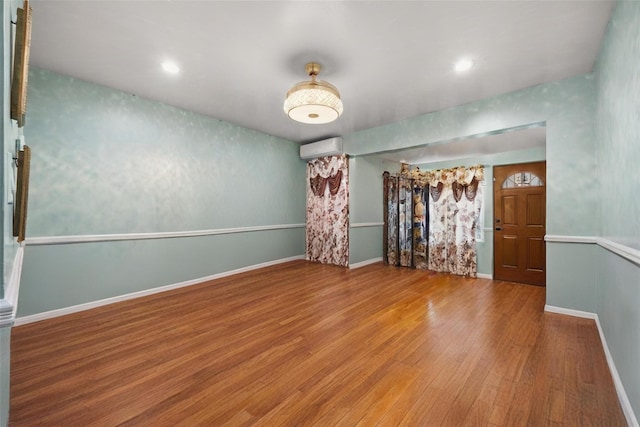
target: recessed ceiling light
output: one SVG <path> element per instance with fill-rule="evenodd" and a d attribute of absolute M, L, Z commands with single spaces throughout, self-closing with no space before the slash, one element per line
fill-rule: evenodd
<path fill-rule="evenodd" d="M 454 68 L 456 72 L 461 73 L 467 71 L 473 67 L 473 62 L 472 60 L 467 58 L 463 58 L 463 59 L 458 60 L 455 64 Z"/>
<path fill-rule="evenodd" d="M 162 64 L 162 69 L 166 72 L 171 74 L 175 74 L 179 73 L 180 69 L 178 65 L 174 62 L 170 61 L 164 61 Z"/>

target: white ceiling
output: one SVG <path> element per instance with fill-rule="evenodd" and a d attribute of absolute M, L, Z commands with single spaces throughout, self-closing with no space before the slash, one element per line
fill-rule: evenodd
<path fill-rule="evenodd" d="M 33 18 L 31 61 L 33 65 L 159 101 L 297 142 L 307 142 L 341 135 L 551 81 L 592 71 L 614 1 L 251 1 L 80 1 L 32 0 Z M 324 125 L 305 125 L 290 120 L 281 109 L 285 93 L 293 84 L 306 79 L 304 64 L 311 60 L 322 63 L 320 78 L 339 87 L 346 111 L 336 122 Z M 452 69 L 454 62 L 465 55 L 475 60 L 475 67 L 466 75 L 456 75 Z M 171 58 L 181 65 L 181 73 L 175 77 L 162 72 L 160 62 Z"/>

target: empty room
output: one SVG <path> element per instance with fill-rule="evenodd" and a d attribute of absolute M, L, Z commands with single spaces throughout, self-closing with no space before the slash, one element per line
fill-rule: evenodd
<path fill-rule="evenodd" d="M 3 45 L 3 285 L 0 291 L 0 426 L 367 426 L 637 426 L 640 409 L 640 131 L 640 2 L 631 0 L 539 1 L 159 1 L 5 0 L 2 5 Z"/>

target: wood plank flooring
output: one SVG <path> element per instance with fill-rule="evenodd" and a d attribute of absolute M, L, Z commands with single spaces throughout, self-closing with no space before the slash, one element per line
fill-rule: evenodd
<path fill-rule="evenodd" d="M 375 264 L 355 270 L 296 261 L 50 320 L 12 328 L 10 425 L 93 426 L 222 426 L 397 426 L 528 426 L 567 425 L 626 426 L 594 321 L 543 312 L 545 288 L 483 279 L 470 279 Z"/>

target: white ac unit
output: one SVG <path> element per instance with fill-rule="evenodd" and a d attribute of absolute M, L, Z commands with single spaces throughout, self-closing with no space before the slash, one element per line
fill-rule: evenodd
<path fill-rule="evenodd" d="M 307 144 L 300 146 L 300 157 L 305 160 L 315 159 L 316 158 L 334 155 L 339 155 L 343 154 L 343 146 L 341 136 L 332 138 Z"/>

